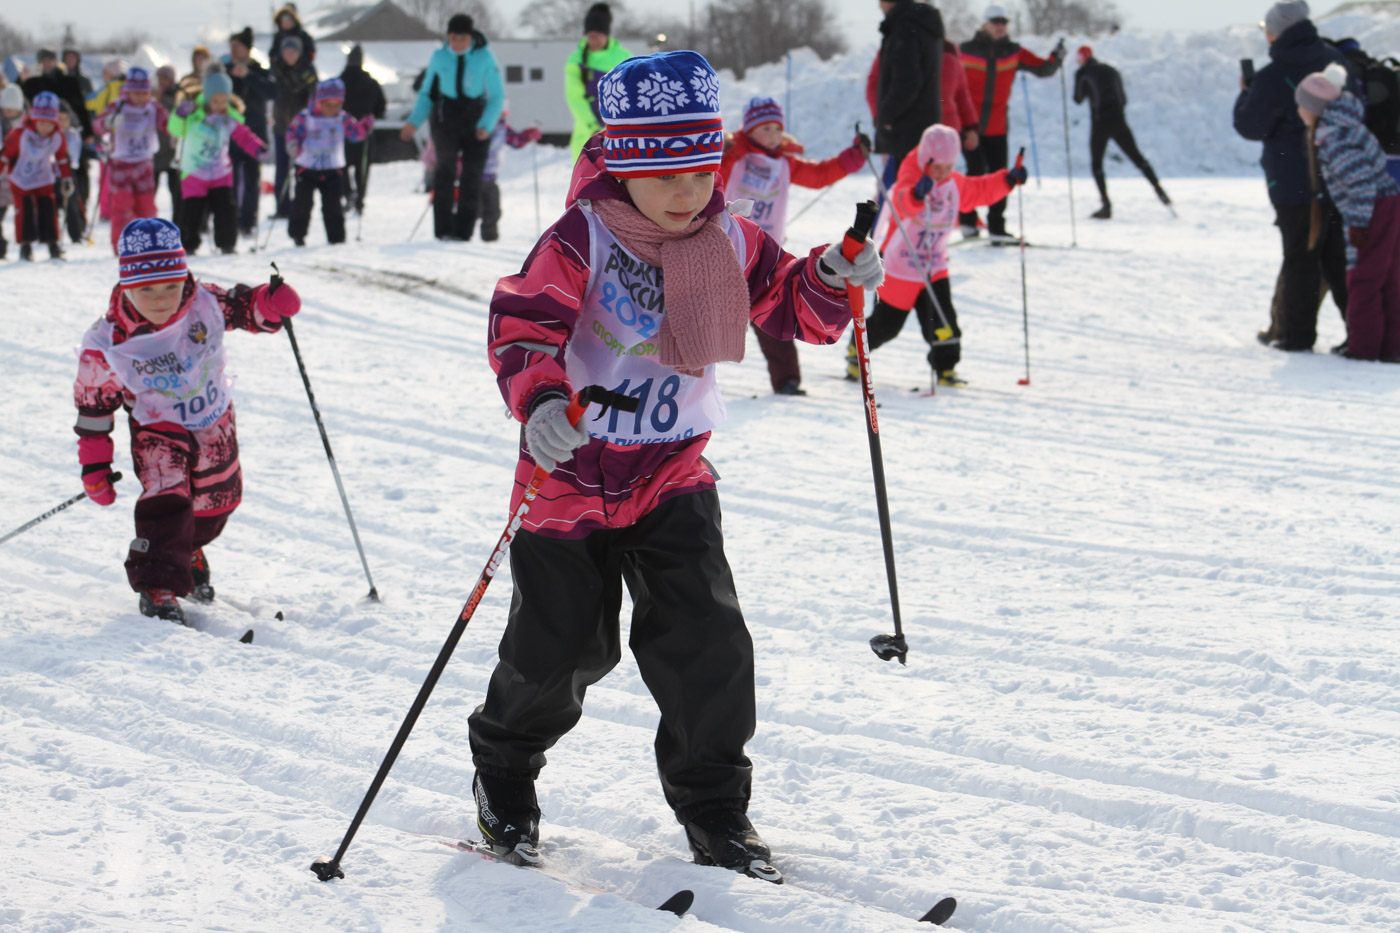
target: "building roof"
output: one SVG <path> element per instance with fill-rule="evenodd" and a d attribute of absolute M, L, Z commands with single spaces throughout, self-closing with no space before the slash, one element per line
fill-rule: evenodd
<path fill-rule="evenodd" d="M 331 15 L 317 21 L 318 29 L 309 29 L 318 40 L 363 42 L 372 41 L 421 41 L 442 40 L 442 35 L 402 9 L 390 0 L 382 0 L 374 5 L 336 8 Z M 331 29 L 327 33 L 320 29 Z"/>

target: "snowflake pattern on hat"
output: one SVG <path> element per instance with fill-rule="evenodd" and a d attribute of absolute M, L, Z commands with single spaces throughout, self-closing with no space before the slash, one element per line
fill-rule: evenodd
<path fill-rule="evenodd" d="M 708 62 L 695 51 L 682 50 L 632 58 L 613 68 L 599 84 L 598 97 L 604 125 L 604 167 L 617 177 L 643 177 L 715 170 L 723 154 L 723 127 L 719 112 L 719 82 Z"/>
<path fill-rule="evenodd" d="M 691 78 L 690 83 L 695 92 L 696 100 L 715 110 L 719 109 L 719 96 L 720 86 L 715 74 L 697 66 L 694 70 L 694 77 Z"/>
<path fill-rule="evenodd" d="M 131 220 L 122 231 L 118 241 L 120 285 L 124 288 L 134 288 L 142 285 L 181 281 L 187 276 L 186 255 L 183 248 L 178 227 L 166 220 L 158 218 L 139 218 Z"/>
<path fill-rule="evenodd" d="M 690 100 L 681 81 L 667 78 L 653 71 L 649 77 L 638 84 L 637 89 L 639 106 L 664 116 L 685 106 Z"/>
<path fill-rule="evenodd" d="M 621 75 L 614 71 L 609 77 L 605 77 L 599 88 L 601 106 L 607 115 L 615 119 L 619 117 L 631 107 L 625 84 Z"/>

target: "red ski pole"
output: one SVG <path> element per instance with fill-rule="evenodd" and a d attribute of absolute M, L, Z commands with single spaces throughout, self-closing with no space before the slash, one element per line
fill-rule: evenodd
<path fill-rule="evenodd" d="M 309 868 L 321 882 L 344 877 L 341 861 L 401 750 L 475 611 L 501 564 L 526 515 L 550 473 L 537 464 L 522 501 L 513 514 L 482 572 L 380 766 L 334 857 L 316 859 Z M 590 386 L 574 395 L 568 408 L 568 418 L 577 426 L 590 403 L 599 402 L 605 410 L 611 406 L 630 413 L 636 411 L 640 400 L 607 390 L 600 386 Z"/>
<path fill-rule="evenodd" d="M 1025 377 L 1018 380 L 1018 385 L 1025 386 L 1030 386 L 1030 366 L 1028 324 L 1028 306 L 1026 276 L 1026 245 L 1024 225 L 1023 196 L 1022 190 L 1025 185 L 1018 185 L 1018 212 L 1023 308 L 1023 328 L 1025 352 Z M 1022 146 L 1016 161 L 1015 167 L 1021 170 L 1024 160 L 1025 150 Z"/>
<path fill-rule="evenodd" d="M 893 634 L 880 634 L 871 638 L 870 645 L 877 656 L 886 661 L 896 658 L 905 665 L 908 648 L 902 629 L 890 518 L 879 431 L 877 409 L 873 388 L 867 327 L 864 311 L 864 289 L 852 287 L 848 281 L 848 296 L 852 312 L 854 332 L 866 418 L 866 422 L 883 550 L 895 630 Z M 842 255 L 852 262 L 862 250 L 879 212 L 875 202 L 867 201 L 858 205 L 855 223 L 848 229 L 842 244 Z"/>

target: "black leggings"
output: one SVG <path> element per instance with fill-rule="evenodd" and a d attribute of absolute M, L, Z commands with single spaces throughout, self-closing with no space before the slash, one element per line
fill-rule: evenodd
<path fill-rule="evenodd" d="M 963 152 L 969 176 L 987 175 L 1008 167 L 1008 140 L 1006 135 L 981 137 L 978 148 L 969 150 L 964 148 Z M 1004 197 L 988 207 L 987 222 L 988 232 L 992 235 L 1006 235 L 1005 216 L 1007 201 Z M 959 223 L 964 226 L 976 226 L 978 213 L 974 210 L 959 214 Z"/>
<path fill-rule="evenodd" d="M 919 322 L 923 336 L 930 346 L 927 358 L 935 373 L 953 369 L 960 360 L 960 341 L 961 333 L 951 295 L 949 280 L 945 278 L 931 283 L 932 290 L 953 333 L 953 341 L 939 342 L 937 331 L 943 324 L 926 291 L 921 290 L 913 309 Z M 901 310 L 883 301 L 878 301 L 867 320 L 867 332 L 871 351 L 897 336 L 907 319 L 910 310 Z"/>
<path fill-rule="evenodd" d="M 1150 165 L 1138 149 L 1132 132 L 1124 119 L 1114 120 L 1095 120 L 1092 125 L 1090 143 L 1092 172 L 1103 203 L 1109 201 L 1103 163 L 1108 142 L 1113 141 L 1154 187 L 1158 186 L 1158 179 Z"/>

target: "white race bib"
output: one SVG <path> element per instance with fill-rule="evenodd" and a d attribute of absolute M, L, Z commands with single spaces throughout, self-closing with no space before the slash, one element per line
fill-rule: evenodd
<path fill-rule="evenodd" d="M 156 105 L 152 102 L 138 108 L 124 101 L 118 113 L 120 118 L 113 133 L 113 143 L 112 158 L 116 161 L 132 163 L 144 162 L 154 157 L 158 144 L 156 121 L 157 113 Z"/>
<path fill-rule="evenodd" d="M 780 244 L 784 243 L 790 185 L 790 166 L 786 158 L 774 158 L 762 153 L 750 152 L 734 169 L 725 193 L 728 200 L 750 199 L 755 203 L 748 217 Z"/>
<path fill-rule="evenodd" d="M 345 138 L 342 115 L 338 113 L 335 117 L 319 116 L 307 116 L 307 133 L 295 162 L 298 166 L 313 170 L 331 170 L 345 168 L 344 145 Z"/>
<path fill-rule="evenodd" d="M 935 186 L 923 200 L 922 209 L 913 216 L 902 218 L 904 230 L 915 247 L 912 254 L 904 237 L 895 226 L 892 202 L 887 199 L 881 210 L 875 229 L 875 243 L 884 245 L 884 267 L 888 276 L 908 281 L 918 281 L 926 275 L 931 279 L 946 271 L 948 258 L 948 241 L 957 225 L 960 195 L 956 182 L 951 179 Z"/>
<path fill-rule="evenodd" d="M 53 185 L 56 171 L 55 158 L 65 138 L 57 129 L 46 138 L 30 128 L 25 128 L 20 136 L 18 159 L 11 169 L 10 180 L 16 187 L 27 191 Z"/>
<path fill-rule="evenodd" d="M 181 152 L 181 168 L 183 173 L 207 181 L 217 181 L 233 173 L 229 149 L 236 120 L 226 114 L 210 114 L 197 124 L 192 119 L 188 122 Z"/>

